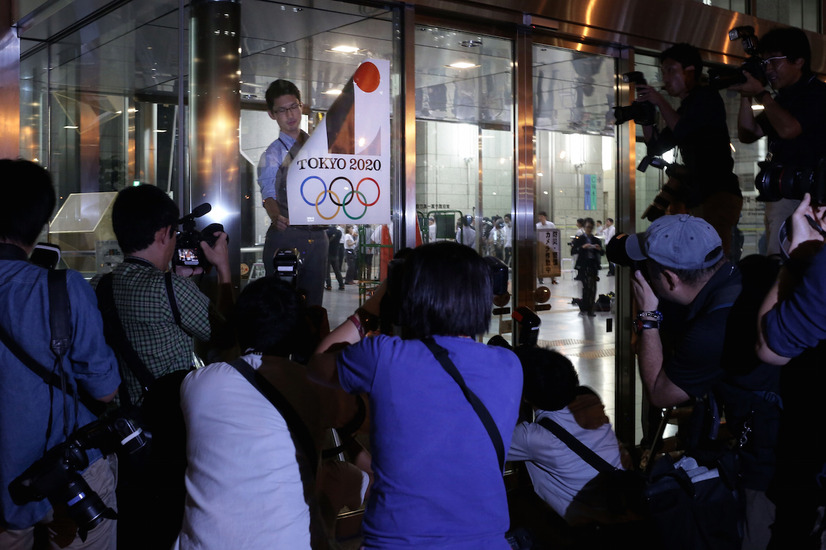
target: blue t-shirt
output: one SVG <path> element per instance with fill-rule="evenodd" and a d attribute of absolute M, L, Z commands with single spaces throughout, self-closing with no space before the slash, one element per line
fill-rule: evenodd
<path fill-rule="evenodd" d="M 504 535 L 509 526 L 508 504 L 501 471 L 493 444 L 482 422 L 455 382 L 421 341 L 379 335 L 362 341 L 345 349 L 338 358 L 338 373 L 342 387 L 350 393 L 368 393 L 370 398 L 372 464 L 375 480 L 364 518 L 365 548 L 509 549 Z M 491 414 L 508 450 L 517 419 L 522 387 L 522 371 L 518 358 L 508 349 L 484 345 L 468 338 L 436 336 L 435 341 L 445 348 L 470 389 L 479 397 Z"/>
<path fill-rule="evenodd" d="M 8 489 L 11 482 L 43 455 L 44 451 L 64 441 L 64 394 L 59 388 L 52 388 L 17 359 L 4 344 L 0 343 L 0 456 L 0 525 L 16 530 L 32 526 L 46 515 L 52 506 L 47 499 L 18 506 L 12 502 Z M 6 333 L 35 360 L 51 370 L 55 359 L 50 349 L 49 309 L 47 271 L 25 261 L 0 260 L 0 324 Z M 105 397 L 116 390 L 120 382 L 115 356 L 104 340 L 102 322 L 92 287 L 76 271 L 69 271 L 67 277 L 73 335 L 72 345 L 62 364 L 69 374 L 69 383 L 73 388 L 81 387 L 94 398 Z M 77 409 L 77 426 L 81 427 L 97 418 L 81 404 Z M 96 448 L 87 451 L 90 463 L 102 456 Z M 75 419 L 74 400 L 70 397 L 67 401 L 71 421 Z M 46 434 L 49 427 L 50 395 L 52 416 L 51 433 L 47 441 Z"/>

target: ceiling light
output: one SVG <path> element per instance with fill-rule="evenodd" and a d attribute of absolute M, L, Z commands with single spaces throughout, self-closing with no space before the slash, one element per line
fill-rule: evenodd
<path fill-rule="evenodd" d="M 352 54 L 357 53 L 361 50 L 357 47 L 344 45 L 340 45 L 332 48 L 328 51 L 339 53 Z"/>
<path fill-rule="evenodd" d="M 455 62 L 447 66 L 448 68 L 461 69 L 477 68 L 481 65 L 479 65 L 469 62 Z"/>
<path fill-rule="evenodd" d="M 477 39 L 475 40 L 472 39 L 468 40 L 464 40 L 459 43 L 461 46 L 469 48 L 479 47 L 483 44 L 482 43 L 481 39 Z"/>
<path fill-rule="evenodd" d="M 339 89 L 330 89 L 323 92 L 322 93 L 322 94 L 327 95 L 332 95 L 337 96 L 341 94 L 343 90 Z"/>

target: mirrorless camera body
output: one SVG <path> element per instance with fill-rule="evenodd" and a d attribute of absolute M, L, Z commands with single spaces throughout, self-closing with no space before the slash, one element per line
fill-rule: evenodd
<path fill-rule="evenodd" d="M 109 420 L 98 420 L 79 429 L 64 442 L 53 447 L 9 485 L 9 492 L 14 502 L 20 505 L 48 498 L 54 506 L 66 506 L 69 516 L 77 524 L 79 537 L 85 542 L 87 533 L 106 519 L 116 519 L 116 515 L 89 486 L 79 473 L 90 465 L 86 449 L 99 448 L 105 453 L 120 449 L 132 454 L 144 448 L 149 438 L 132 420 L 124 417 L 116 417 Z"/>
<path fill-rule="evenodd" d="M 615 124 L 620 125 L 630 120 L 641 125 L 653 125 L 656 121 L 656 109 L 654 105 L 648 102 L 633 101 L 631 105 L 615 107 L 614 110 Z M 623 73 L 622 77 L 624 82 L 642 85 L 648 85 L 642 73 L 638 71 Z"/>
<path fill-rule="evenodd" d="M 762 59 L 759 54 L 758 47 L 758 40 L 753 27 L 749 26 L 742 26 L 731 29 L 728 34 L 730 41 L 741 40 L 744 50 L 749 56 L 738 68 L 730 67 L 709 69 L 709 85 L 713 88 L 718 90 L 746 82 L 746 78 L 742 71 L 750 73 L 754 78 L 764 84 L 767 82 Z"/>
<path fill-rule="evenodd" d="M 225 231 L 221 223 L 212 223 L 199 232 L 195 226 L 195 220 L 211 211 L 211 206 L 208 202 L 197 207 L 189 214 L 180 219 L 177 223 L 182 227 L 177 238 L 176 251 L 173 261 L 173 265 L 205 268 L 211 265 L 204 255 L 200 243 L 205 242 L 210 246 L 214 246 L 218 238 L 213 234 L 219 231 Z"/>

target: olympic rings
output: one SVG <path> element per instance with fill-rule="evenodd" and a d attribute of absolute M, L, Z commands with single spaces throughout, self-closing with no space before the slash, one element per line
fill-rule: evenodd
<path fill-rule="evenodd" d="M 318 207 L 318 205 L 322 204 L 326 198 L 326 184 L 320 177 L 316 176 L 309 176 L 302 182 L 300 191 L 302 198 L 306 204 L 310 206 L 314 206 Z M 314 179 L 322 183 L 322 188 L 325 188 L 322 192 L 325 196 L 320 202 L 312 202 L 308 201 L 305 195 L 304 191 L 304 187 L 307 182 Z"/>
<path fill-rule="evenodd" d="M 314 206 L 319 216 L 326 221 L 332 219 L 342 211 L 350 220 L 356 220 L 364 217 L 369 207 L 377 204 L 381 195 L 381 189 L 376 180 L 370 177 L 363 177 L 354 188 L 350 179 L 343 176 L 338 176 L 328 185 L 321 177 L 313 175 L 303 179 L 300 190 L 302 200 L 309 206 Z M 323 186 L 314 201 L 308 200 L 305 190 L 305 185 L 312 180 L 318 180 Z M 371 182 L 375 187 L 375 199 L 368 203 L 366 194 L 361 191 L 361 185 L 366 182 Z M 346 208 L 352 201 L 354 197 L 364 207 L 364 211 L 357 216 L 351 215 Z M 338 194 L 333 191 L 333 187 L 341 179 L 348 191 L 344 195 L 343 200 L 340 199 Z M 324 209 L 327 214 L 322 213 L 320 206 L 324 204 L 329 194 L 330 201 L 335 207 L 335 213 L 329 214 L 330 208 Z"/>
<path fill-rule="evenodd" d="M 335 202 L 332 198 L 333 193 L 332 189 L 334 184 L 338 181 L 341 180 L 345 181 L 348 186 L 344 188 L 349 191 L 349 190 L 352 185 L 349 179 L 343 176 L 338 176 L 329 184 L 329 188 L 327 192 L 331 197 L 331 201 L 339 207 L 348 205 L 352 200 L 353 193 L 351 192 L 346 193 L 345 196 L 350 196 L 350 199 L 342 203 Z"/>
<path fill-rule="evenodd" d="M 377 203 L 380 197 L 380 189 L 378 184 L 375 179 L 366 177 L 359 181 L 356 187 L 357 194 L 362 183 L 369 180 L 373 182 L 376 187 L 377 191 L 376 197 L 374 201 L 370 203 L 366 203 L 361 201 L 360 202 L 366 207 L 372 206 Z"/>
<path fill-rule="evenodd" d="M 346 207 L 343 207 L 343 211 L 348 218 L 355 220 L 362 218 L 366 214 L 368 207 L 362 199 L 358 202 L 364 205 L 364 211 L 358 216 L 352 216 L 347 212 Z M 352 194 L 360 195 L 363 200 L 364 197 L 364 194 L 356 190 L 357 191 L 350 191 L 347 195 L 354 195 Z M 350 201 L 345 201 L 345 204 L 349 203 L 352 199 L 350 196 Z"/>
<path fill-rule="evenodd" d="M 329 220 L 334 218 L 339 212 L 341 210 L 342 204 L 334 201 L 332 197 L 338 198 L 336 194 L 330 190 L 326 191 L 322 191 L 318 196 L 316 200 L 316 208 L 319 215 L 322 219 Z M 325 200 L 321 197 L 329 193 L 331 197 L 331 202 L 337 205 L 336 211 L 330 216 L 324 216 L 318 209 L 318 205 Z"/>

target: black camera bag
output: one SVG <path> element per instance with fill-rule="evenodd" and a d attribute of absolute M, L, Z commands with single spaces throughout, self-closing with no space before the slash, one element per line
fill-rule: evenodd
<path fill-rule="evenodd" d="M 125 415 L 133 419 L 151 435 L 151 450 L 143 453 L 136 459 L 130 456 L 130 461 L 137 462 L 136 466 L 141 467 L 143 462 L 147 461 L 185 465 L 185 426 L 180 405 L 180 386 L 189 370 L 178 370 L 156 378 L 148 369 L 140 358 L 127 337 L 115 305 L 112 284 L 112 273 L 101 276 L 96 288 L 99 308 L 104 320 L 104 331 L 107 342 L 118 354 L 125 365 L 139 381 L 144 392 L 139 404 L 132 402 L 126 387 L 122 384 L 119 393 L 120 407 Z M 169 301 L 176 323 L 180 324 L 180 315 L 172 291 L 171 273 L 166 272 L 166 284 Z"/>

